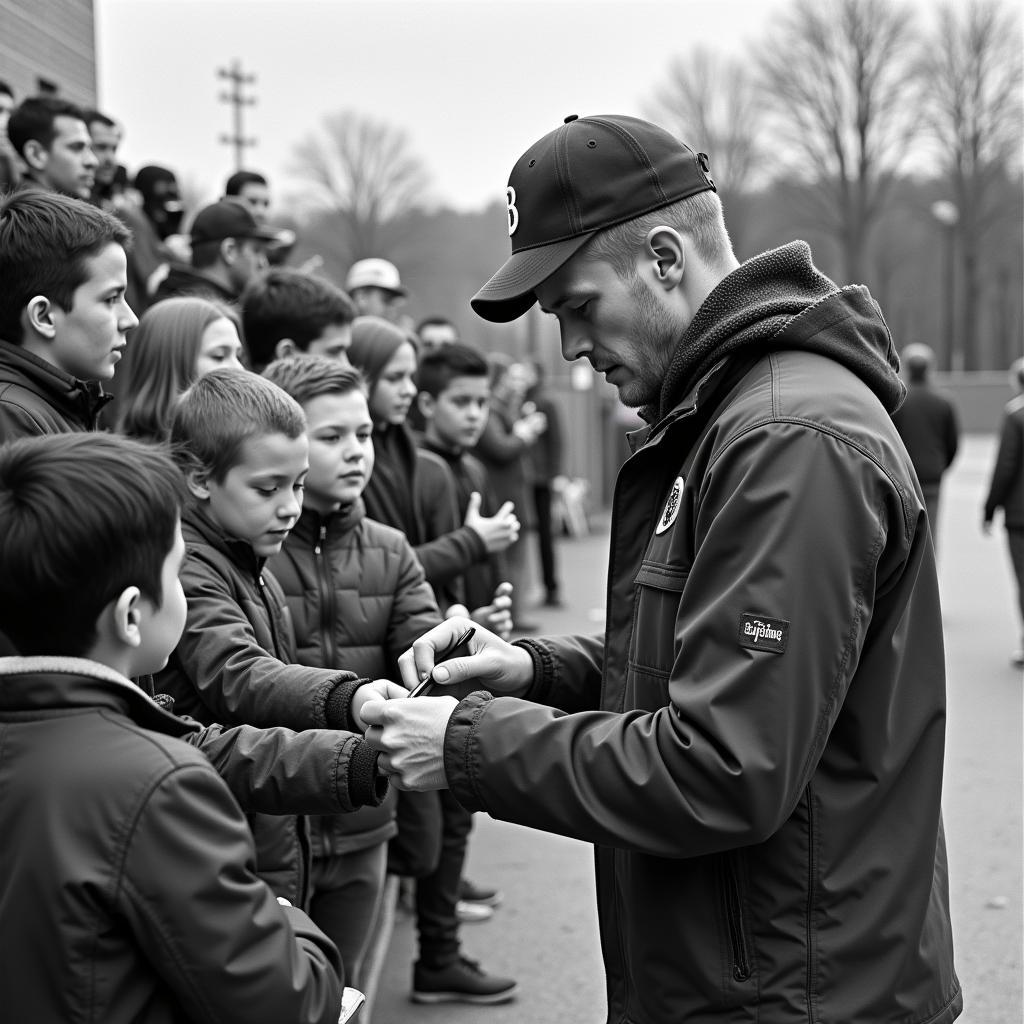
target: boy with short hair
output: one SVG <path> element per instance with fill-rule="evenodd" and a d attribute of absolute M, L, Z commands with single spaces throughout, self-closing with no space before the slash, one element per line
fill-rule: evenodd
<path fill-rule="evenodd" d="M 0 374 L 0 442 L 22 436 L 93 429 L 99 412 L 109 399 L 101 384 L 112 379 L 126 344 L 126 334 L 139 322 L 124 299 L 127 282 L 126 255 L 130 234 L 120 221 L 99 209 L 56 193 L 29 189 L 0 200 Z"/>
<path fill-rule="evenodd" d="M 171 446 L 185 470 L 189 497 L 182 518 L 187 554 L 181 573 L 189 612 L 182 638 L 156 683 L 175 698 L 177 708 L 204 722 L 243 723 L 264 727 L 359 729 L 359 710 L 366 701 L 403 688 L 380 681 L 371 685 L 338 667 L 312 668 L 296 664 L 295 643 L 283 593 L 264 563 L 279 550 L 299 514 L 308 460 L 305 418 L 300 407 L 275 385 L 245 370 L 214 370 L 195 383 L 180 400 L 171 428 Z M 293 818 L 258 815 L 252 821 L 258 847 L 258 868 L 280 894 L 301 905 L 307 900 L 307 837 L 304 823 Z M 360 735 L 352 734 L 342 746 L 336 769 L 346 779 L 350 807 L 380 804 L 388 787 L 372 751 Z"/>
<path fill-rule="evenodd" d="M 252 281 L 241 297 L 244 333 L 253 369 L 260 373 L 273 360 L 301 354 L 326 356 L 347 366 L 352 323 L 356 315 L 355 307 L 348 295 L 330 282 L 295 269 L 274 268 Z"/>
<path fill-rule="evenodd" d="M 19 440 L 0 449 L 0 621 L 20 656 L 0 659 L 0 831 L 7 838 L 0 846 L 0 984 L 9 1019 L 44 1024 L 78 1018 L 118 1022 L 179 1019 L 247 1022 L 255 1020 L 337 1021 L 341 999 L 340 962 L 334 947 L 299 908 L 282 906 L 254 873 L 253 839 L 237 804 L 206 758 L 181 738 L 199 728 L 161 709 L 130 680 L 161 668 L 177 641 L 187 614 L 177 571 L 185 549 L 179 525 L 182 478 L 168 457 L 154 448 L 110 435 L 69 434 Z"/>
<path fill-rule="evenodd" d="M 287 597 L 294 624 L 300 663 L 324 667 L 342 664 L 359 675 L 374 678 L 397 675 L 397 659 L 421 635 L 441 621 L 441 614 L 422 568 L 404 533 L 367 517 L 361 496 L 374 466 L 373 427 L 361 372 L 321 356 L 297 356 L 270 363 L 263 375 L 300 403 L 307 420 L 309 467 L 301 516 L 270 565 Z M 383 806 L 312 820 L 313 881 L 310 911 L 314 920 L 336 942 L 359 987 L 371 994 L 378 979 L 359 974 L 370 944 L 385 945 L 394 916 L 382 911 L 388 841 L 396 834 L 394 799 Z"/>

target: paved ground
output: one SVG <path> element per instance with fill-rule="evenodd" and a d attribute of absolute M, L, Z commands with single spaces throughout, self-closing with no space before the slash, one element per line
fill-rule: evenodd
<path fill-rule="evenodd" d="M 940 531 L 940 564 L 949 683 L 949 719 L 945 811 L 958 972 L 965 990 L 964 1024 L 1010 1024 L 1021 1020 L 1022 922 L 1021 884 L 1022 794 L 1022 676 L 1008 665 L 1016 627 L 1010 572 L 1001 535 L 985 538 L 979 530 L 980 510 L 993 454 L 992 438 L 968 438 L 946 485 Z M 505 1007 L 417 1006 L 407 1001 L 415 949 L 411 920 L 399 917 L 373 1016 L 373 1024 L 477 1024 L 590 1024 L 604 1020 L 604 995 L 593 902 L 593 877 L 589 846 L 478 816 L 469 854 L 469 876 L 502 886 L 507 900 L 490 922 L 462 927 L 464 949 L 490 969 L 515 976 L 521 982 L 520 998 Z M 544 615 L 545 633 L 600 630 L 606 555 L 606 524 L 598 522 L 591 537 L 564 541 L 560 547 L 568 608 Z"/>

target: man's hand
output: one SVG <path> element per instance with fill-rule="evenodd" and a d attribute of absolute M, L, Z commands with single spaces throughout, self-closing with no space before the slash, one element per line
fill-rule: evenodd
<path fill-rule="evenodd" d="M 385 679 L 378 679 L 358 687 L 353 695 L 351 703 L 351 714 L 353 721 L 360 731 L 365 731 L 365 720 L 363 716 L 363 712 L 369 703 L 388 700 L 406 696 L 408 691 L 400 685 Z"/>
<path fill-rule="evenodd" d="M 499 583 L 495 590 L 490 604 L 475 609 L 469 616 L 474 621 L 485 625 L 502 639 L 508 641 L 513 625 L 511 610 L 511 597 L 513 585 L 508 581 Z"/>
<path fill-rule="evenodd" d="M 514 502 L 506 501 L 494 516 L 486 517 L 480 514 L 481 495 L 474 491 L 470 496 L 463 525 L 473 528 L 482 539 L 489 554 L 501 553 L 517 540 L 520 530 L 520 523 L 514 512 Z"/>
<path fill-rule="evenodd" d="M 374 701 L 365 705 L 366 741 L 381 752 L 379 767 L 399 790 L 421 791 L 447 788 L 443 752 L 445 733 L 449 719 L 458 703 L 453 697 L 423 697 Z"/>
<path fill-rule="evenodd" d="M 485 689 L 497 695 L 522 696 L 533 682 L 533 663 L 528 651 L 511 645 L 481 625 L 462 618 L 448 619 L 415 641 L 412 647 L 401 655 L 398 662 L 402 683 L 410 690 L 433 673 L 432 679 L 442 686 L 454 686 L 458 696 L 476 689 Z M 434 670 L 436 654 L 446 652 L 470 626 L 476 626 L 475 635 L 467 642 L 472 655 L 446 660 Z"/>

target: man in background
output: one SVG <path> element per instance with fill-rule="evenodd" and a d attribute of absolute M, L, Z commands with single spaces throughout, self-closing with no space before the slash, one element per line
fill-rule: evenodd
<path fill-rule="evenodd" d="M 97 163 L 83 111 L 77 106 L 65 100 L 50 96 L 40 96 L 26 99 L 12 111 L 7 127 L 10 141 L 27 169 L 21 187 L 34 187 L 88 200 L 92 194 Z"/>

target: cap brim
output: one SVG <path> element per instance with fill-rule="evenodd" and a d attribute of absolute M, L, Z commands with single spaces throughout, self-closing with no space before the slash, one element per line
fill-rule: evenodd
<path fill-rule="evenodd" d="M 534 289 L 551 275 L 591 238 L 596 232 L 588 233 L 512 254 L 506 262 L 470 300 L 471 307 L 481 318 L 494 323 L 507 323 L 523 315 L 536 301 Z"/>

